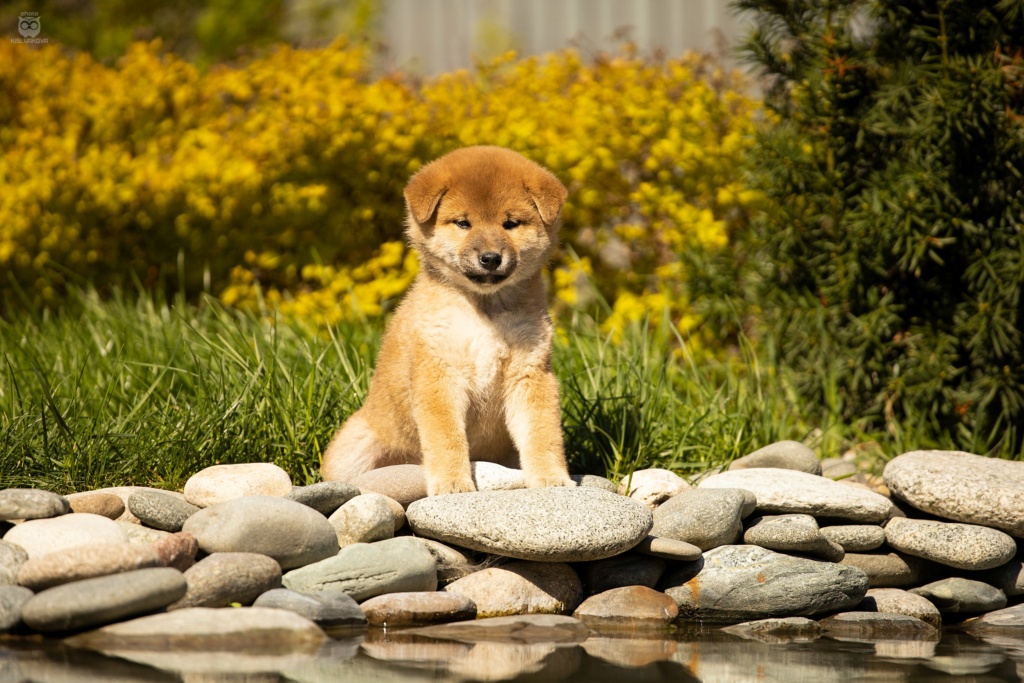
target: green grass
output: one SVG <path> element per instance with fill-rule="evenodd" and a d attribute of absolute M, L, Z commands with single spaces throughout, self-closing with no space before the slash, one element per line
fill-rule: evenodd
<path fill-rule="evenodd" d="M 190 475 L 209 464 L 272 461 L 289 471 L 297 485 L 318 480 L 319 455 L 339 424 L 363 402 L 383 323 L 372 322 L 329 331 L 309 329 L 223 308 L 210 299 L 199 304 L 157 303 L 150 297 L 128 298 L 116 295 L 105 300 L 89 292 L 75 294 L 64 313 L 24 314 L 0 323 L 0 487 L 33 486 L 64 492 L 128 484 L 180 488 Z M 565 333 L 556 347 L 555 366 L 561 385 L 564 429 L 571 470 L 624 477 L 637 468 L 656 466 L 694 472 L 717 466 L 780 438 L 804 439 L 816 427 L 824 428 L 816 443 L 824 457 L 867 437 L 833 419 L 841 407 L 798 410 L 793 396 L 773 372 L 761 370 L 753 352 L 746 348 L 741 359 L 724 365 L 691 359 L 686 344 L 668 329 L 635 328 L 614 342 L 600 335 L 591 318 L 578 314 L 560 322 Z"/>

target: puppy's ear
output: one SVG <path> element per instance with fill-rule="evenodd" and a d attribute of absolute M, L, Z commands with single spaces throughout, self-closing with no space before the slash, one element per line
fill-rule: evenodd
<path fill-rule="evenodd" d="M 534 202 L 544 223 L 549 226 L 555 223 L 567 197 L 568 192 L 564 185 L 549 171 L 539 167 L 527 177 L 524 183 L 527 192 Z"/>
<path fill-rule="evenodd" d="M 441 199 L 449 189 L 450 179 L 442 165 L 435 162 L 426 166 L 412 176 L 404 191 L 404 196 L 410 213 L 416 222 L 422 224 L 429 222 L 433 216 Z"/>

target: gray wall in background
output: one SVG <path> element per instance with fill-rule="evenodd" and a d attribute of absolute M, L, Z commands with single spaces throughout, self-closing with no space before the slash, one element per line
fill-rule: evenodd
<path fill-rule="evenodd" d="M 616 52 L 625 38 L 631 39 L 644 54 L 662 50 L 667 56 L 677 56 L 688 50 L 719 52 L 733 45 L 742 32 L 743 20 L 735 16 L 727 0 L 381 0 L 380 35 L 386 46 L 389 65 L 429 75 L 472 66 L 475 57 L 491 58 L 513 47 L 522 55 L 532 55 L 574 46 L 584 55 L 602 52 Z"/>

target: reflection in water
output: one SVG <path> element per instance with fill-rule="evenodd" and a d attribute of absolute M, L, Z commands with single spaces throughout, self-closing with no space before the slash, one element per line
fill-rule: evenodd
<path fill-rule="evenodd" d="M 364 635 L 331 640 L 316 654 L 250 655 L 223 653 L 125 652 L 101 654 L 70 648 L 49 641 L 8 639 L 0 642 L 0 683 L 324 683 L 340 681 L 557 681 L 621 683 L 671 681 L 818 683 L 824 681 L 857 681 L 891 683 L 1021 681 L 1024 674 L 1024 637 L 991 636 L 981 640 L 962 633 L 946 633 L 941 640 L 863 640 L 822 638 L 813 641 L 767 642 L 739 638 L 715 629 L 680 630 L 667 637 L 663 633 L 595 634 L 581 644 L 439 641 L 393 632 L 372 631 Z"/>

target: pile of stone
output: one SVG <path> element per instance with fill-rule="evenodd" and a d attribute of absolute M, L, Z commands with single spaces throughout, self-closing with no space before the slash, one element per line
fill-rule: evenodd
<path fill-rule="evenodd" d="M 473 464 L 477 492 L 428 498 L 421 467 L 404 465 L 374 470 L 349 483 L 329 482 L 294 487 L 286 472 L 271 464 L 220 465 L 196 473 L 180 493 L 141 487 L 121 487 L 61 496 L 37 489 L 0 490 L 0 632 L 48 634 L 102 650 L 185 648 L 275 651 L 320 646 L 326 631 L 380 626 L 421 628 L 422 634 L 439 638 L 478 619 L 524 615 L 570 615 L 591 629 L 663 628 L 681 619 L 729 626 L 730 632 L 750 638 L 778 632 L 935 635 L 944 622 L 965 620 L 968 629 L 1024 632 L 1024 605 L 1006 607 L 1024 593 L 1024 575 L 1018 543 L 1024 536 L 1024 464 L 956 452 L 918 451 L 895 457 L 885 468 L 883 482 L 851 477 L 837 481 L 822 475 L 821 460 L 796 442 L 777 442 L 691 483 L 666 470 L 637 471 L 618 485 L 599 477 L 577 475 L 575 488 L 526 489 L 521 472 L 482 462 Z"/>

